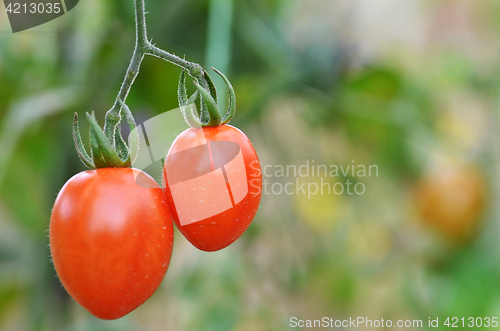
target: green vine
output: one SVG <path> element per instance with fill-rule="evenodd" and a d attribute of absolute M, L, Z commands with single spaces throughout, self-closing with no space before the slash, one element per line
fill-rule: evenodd
<path fill-rule="evenodd" d="M 122 117 L 122 110 L 124 110 L 132 132 L 136 126 L 131 113 L 124 103 L 139 72 L 142 61 L 146 55 L 154 56 L 183 68 L 179 82 L 179 105 L 188 124 L 194 127 L 218 126 L 229 122 L 234 115 L 236 104 L 235 93 L 228 79 L 220 72 L 213 68 L 215 72 L 221 76 L 229 89 L 229 105 L 225 115 L 222 119 L 217 104 L 216 89 L 210 77 L 201 65 L 188 61 L 157 47 L 148 40 L 145 16 L 146 14 L 144 0 L 134 0 L 135 5 L 136 39 L 133 55 L 117 97 L 111 109 L 106 112 L 104 130 L 100 128 L 95 119 L 94 115 L 86 114 L 90 124 L 90 135 L 91 155 L 87 153 L 82 142 L 78 124 L 78 115 L 75 114 L 73 129 L 73 135 L 77 152 L 83 163 L 91 169 L 106 167 L 130 167 L 134 160 L 132 156 L 137 154 L 138 145 L 137 141 L 138 137 L 133 136 L 131 146 L 127 146 L 122 137 L 119 128 Z M 192 110 L 186 111 L 187 105 L 194 102 L 198 94 L 195 94 L 188 99 L 186 95 L 185 82 L 185 72 L 195 79 L 194 83 L 199 93 L 201 109 L 201 113 L 199 118 Z"/>

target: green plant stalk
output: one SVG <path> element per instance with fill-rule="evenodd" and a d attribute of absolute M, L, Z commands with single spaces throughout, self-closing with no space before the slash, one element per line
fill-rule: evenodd
<path fill-rule="evenodd" d="M 135 4 L 136 32 L 136 41 L 132 59 L 127 70 L 125 77 L 113 107 L 106 113 L 104 129 L 105 134 L 114 147 L 117 145 L 115 139 L 117 136 L 121 139 L 121 135 L 114 135 L 117 129 L 122 117 L 120 100 L 125 101 L 134 82 L 138 74 L 143 59 L 146 54 L 154 56 L 186 69 L 187 73 L 192 77 L 204 88 L 208 89 L 209 85 L 205 76 L 205 72 L 201 65 L 187 61 L 175 55 L 161 49 L 152 44 L 147 37 L 147 30 L 145 16 L 145 7 L 144 0 L 134 0 Z M 208 121 L 209 115 L 206 107 L 202 106 L 201 121 Z M 117 143 L 121 145 L 121 141 Z"/>

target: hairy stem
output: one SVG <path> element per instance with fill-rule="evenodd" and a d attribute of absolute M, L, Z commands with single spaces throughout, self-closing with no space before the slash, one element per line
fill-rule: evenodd
<path fill-rule="evenodd" d="M 117 97 L 111 109 L 106 113 L 104 129 L 105 134 L 114 147 L 115 136 L 115 132 L 121 120 L 121 113 L 122 107 L 119 100 L 125 102 L 134 81 L 138 74 L 143 59 L 146 54 L 155 56 L 186 69 L 187 73 L 198 81 L 203 88 L 208 88 L 208 84 L 204 74 L 204 69 L 198 64 L 187 61 L 175 55 L 161 49 L 152 44 L 148 39 L 147 34 L 147 29 L 145 17 L 146 14 L 144 0 L 134 0 L 135 4 L 136 34 L 136 39 L 134 53 Z M 202 117 L 208 116 L 202 113 Z"/>

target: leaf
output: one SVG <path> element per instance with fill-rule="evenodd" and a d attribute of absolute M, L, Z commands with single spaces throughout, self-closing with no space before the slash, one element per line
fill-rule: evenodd
<path fill-rule="evenodd" d="M 214 99 L 214 100 L 217 105 L 217 95 L 215 86 L 211 78 L 205 70 L 204 71 L 204 76 L 206 80 L 208 85 L 208 89 L 210 93 L 210 94 Z"/>
<path fill-rule="evenodd" d="M 78 114 L 75 112 L 74 120 L 73 125 L 73 138 L 78 155 L 83 163 L 88 167 L 88 168 L 93 169 L 95 168 L 90 157 L 85 149 L 80 133 L 78 121 Z"/>
<path fill-rule="evenodd" d="M 179 107 L 183 108 L 182 107 L 188 104 L 187 91 L 186 92 L 185 82 L 186 78 L 185 73 L 185 69 L 183 69 L 180 76 L 178 86 L 178 99 Z"/>
<path fill-rule="evenodd" d="M 215 101 L 208 91 L 200 85 L 195 81 L 194 83 L 196 87 L 200 93 L 203 99 L 203 101 L 207 108 L 209 115 L 209 119 L 207 123 L 202 123 L 202 126 L 213 126 L 211 127 L 219 126 L 221 123 L 221 116 L 218 109 L 217 105 Z"/>
<path fill-rule="evenodd" d="M 93 113 L 91 116 L 88 112 L 87 114 L 87 118 L 89 122 L 90 126 L 91 142 L 93 154 L 94 161 L 94 165 L 98 168 L 109 167 L 122 167 L 123 163 L 114 150 L 110 142 L 98 124 Z"/>
<path fill-rule="evenodd" d="M 119 103 L 120 103 L 125 113 L 126 118 L 129 125 L 130 133 L 131 133 L 129 147 L 129 153 L 127 158 L 124 162 L 124 165 L 128 166 L 132 165 L 136 158 L 138 154 L 139 146 L 139 135 L 136 124 L 135 120 L 129 108 L 123 101 L 119 99 Z"/>
<path fill-rule="evenodd" d="M 236 109 L 236 97 L 234 89 L 231 84 L 230 82 L 224 74 L 216 69 L 212 67 L 213 70 L 222 77 L 227 87 L 229 92 L 229 96 L 228 109 L 223 119 L 222 120 L 222 124 L 225 124 L 229 122 L 234 116 Z"/>

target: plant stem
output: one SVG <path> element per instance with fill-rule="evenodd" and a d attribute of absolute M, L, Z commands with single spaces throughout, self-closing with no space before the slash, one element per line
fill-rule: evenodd
<path fill-rule="evenodd" d="M 202 87 L 208 88 L 208 84 L 205 76 L 205 72 L 201 65 L 187 61 L 177 56 L 159 48 L 154 45 L 148 40 L 147 33 L 147 29 L 145 17 L 146 14 L 144 0 L 134 0 L 135 4 L 136 36 L 136 40 L 133 55 L 117 97 L 113 106 L 106 114 L 104 128 L 104 132 L 114 147 L 115 145 L 115 132 L 121 120 L 121 106 L 119 100 L 125 101 L 134 82 L 138 74 L 143 59 L 146 54 L 157 57 L 184 68 L 191 77 L 195 78 Z M 202 112 L 202 118 L 206 117 L 205 112 Z"/>

